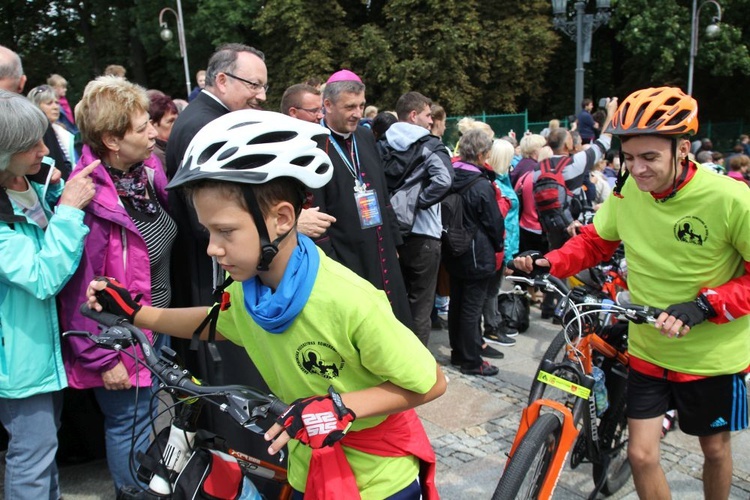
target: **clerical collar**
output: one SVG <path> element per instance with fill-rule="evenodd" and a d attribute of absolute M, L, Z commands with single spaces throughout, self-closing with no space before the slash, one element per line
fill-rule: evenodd
<path fill-rule="evenodd" d="M 352 135 L 351 131 L 345 134 L 340 133 L 334 130 L 329 126 L 327 124 L 323 118 L 321 121 L 322 125 L 330 130 L 332 134 L 333 135 L 342 139 L 345 140 L 349 139 Z"/>

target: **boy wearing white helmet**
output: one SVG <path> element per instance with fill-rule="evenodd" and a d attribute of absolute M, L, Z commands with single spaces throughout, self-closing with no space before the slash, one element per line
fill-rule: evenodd
<path fill-rule="evenodd" d="M 315 137 L 330 133 L 323 127 L 272 112 L 245 110 L 227 114 L 208 124 L 193 138 L 180 168 L 168 188 L 185 187 L 193 201 L 198 217 L 210 236 L 208 250 L 234 282 L 225 289 L 234 307 L 221 309 L 216 324 L 217 339 L 227 339 L 245 348 L 273 393 L 284 401 L 295 401 L 266 434 L 272 455 L 289 443 L 289 482 L 295 490 L 315 497 L 346 498 L 356 495 L 382 499 L 400 492 L 404 498 L 418 498 L 423 491 L 431 499 L 436 493 L 433 480 L 435 456 L 413 407 L 435 399 L 445 391 L 446 381 L 430 352 L 393 315 L 386 294 L 323 254 L 308 237 L 297 233 L 296 222 L 305 200 L 305 188 L 319 188 L 331 179 L 332 167 L 327 154 L 316 147 Z M 125 289 L 106 279 L 91 282 L 89 293 L 90 306 L 127 316 L 138 326 L 185 338 L 206 318 L 206 308 L 159 309 L 137 304 Z M 431 473 L 419 478 L 421 461 Z M 326 426 L 320 425 L 316 416 L 328 418 Z M 327 476 L 335 468 L 336 479 Z"/>

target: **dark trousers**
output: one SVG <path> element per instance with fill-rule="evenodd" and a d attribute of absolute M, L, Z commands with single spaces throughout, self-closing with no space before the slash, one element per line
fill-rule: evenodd
<path fill-rule="evenodd" d="M 504 275 L 503 270 L 504 267 L 494 273 L 490 279 L 483 308 L 484 330 L 485 332 L 499 329 L 503 324 L 503 319 L 498 309 L 498 296 Z"/>
<path fill-rule="evenodd" d="M 431 329 L 431 321 L 430 317 L 434 303 L 434 298 L 440 261 L 441 241 L 436 239 L 419 235 L 408 235 L 404 240 L 404 244 L 398 247 L 400 265 L 407 292 L 409 305 L 413 319 L 413 331 L 422 343 L 427 346 Z"/>
<path fill-rule="evenodd" d="M 492 276 L 476 280 L 467 280 L 452 274 L 450 285 L 450 306 L 448 315 L 449 339 L 452 351 L 451 356 L 451 362 L 460 364 L 462 368 L 471 369 L 480 366 L 482 362 L 481 356 L 483 341 L 480 326 L 482 311 Z"/>

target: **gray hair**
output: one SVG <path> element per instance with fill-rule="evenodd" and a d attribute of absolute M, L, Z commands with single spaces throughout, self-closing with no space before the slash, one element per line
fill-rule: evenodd
<path fill-rule="evenodd" d="M 55 90 L 51 86 L 47 85 L 43 85 L 32 88 L 27 95 L 28 98 L 34 105 L 39 106 L 44 103 L 51 101 L 57 100 L 57 96 Z"/>
<path fill-rule="evenodd" d="M 488 153 L 491 149 L 493 144 L 493 139 L 484 130 L 478 129 L 471 129 L 462 135 L 458 147 L 459 157 L 465 162 L 474 164 L 478 163 L 479 155 Z"/>
<path fill-rule="evenodd" d="M 21 60 L 18 54 L 4 46 L 0 45 L 0 53 L 5 52 L 4 57 L 0 57 L 0 79 L 12 79 L 19 80 L 24 73 Z"/>
<path fill-rule="evenodd" d="M 49 123 L 43 112 L 24 97 L 16 93 L 0 90 L 0 171 L 4 171 L 8 166 L 13 155 L 30 149 L 41 140 L 44 135 Z"/>
<path fill-rule="evenodd" d="M 206 71 L 206 87 L 214 87 L 218 73 L 234 73 L 236 70 L 236 65 L 238 54 L 242 52 L 248 52 L 253 54 L 265 62 L 265 56 L 263 52 L 248 45 L 236 43 L 230 43 L 218 47 L 215 53 L 210 57 Z"/>
<path fill-rule="evenodd" d="M 323 91 L 323 100 L 329 99 L 332 103 L 336 103 L 339 97 L 342 93 L 348 93 L 359 94 L 365 91 L 365 85 L 364 83 L 352 80 L 348 80 L 344 81 L 340 81 L 329 83 L 327 83 Z"/>

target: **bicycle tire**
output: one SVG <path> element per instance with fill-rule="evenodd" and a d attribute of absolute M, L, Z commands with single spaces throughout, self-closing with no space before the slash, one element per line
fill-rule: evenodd
<path fill-rule="evenodd" d="M 559 363 L 564 360 L 566 353 L 565 345 L 567 344 L 564 329 L 561 329 L 552 340 L 542 357 L 537 369 L 537 373 L 541 367 L 542 360 L 549 360 L 555 363 Z M 532 396 L 541 383 L 534 377 L 529 392 L 529 405 L 533 402 Z"/>
<path fill-rule="evenodd" d="M 607 411 L 600 422 L 599 431 L 602 452 L 607 452 L 619 447 L 618 453 L 611 460 L 606 471 L 606 479 L 600 491 L 607 496 L 615 494 L 628 480 L 632 473 L 627 454 L 627 448 L 626 443 L 628 438 L 627 419 L 625 410 L 626 400 L 624 392 L 619 399 L 618 403 Z M 593 463 L 593 478 L 596 482 L 604 470 L 604 463 Z"/>
<path fill-rule="evenodd" d="M 515 452 L 509 461 L 492 497 L 492 500 L 535 499 L 547 473 L 552 459 L 559 446 L 562 426 L 559 418 L 552 413 L 541 414 L 528 430 Z M 523 491 L 525 485 L 527 490 Z"/>

